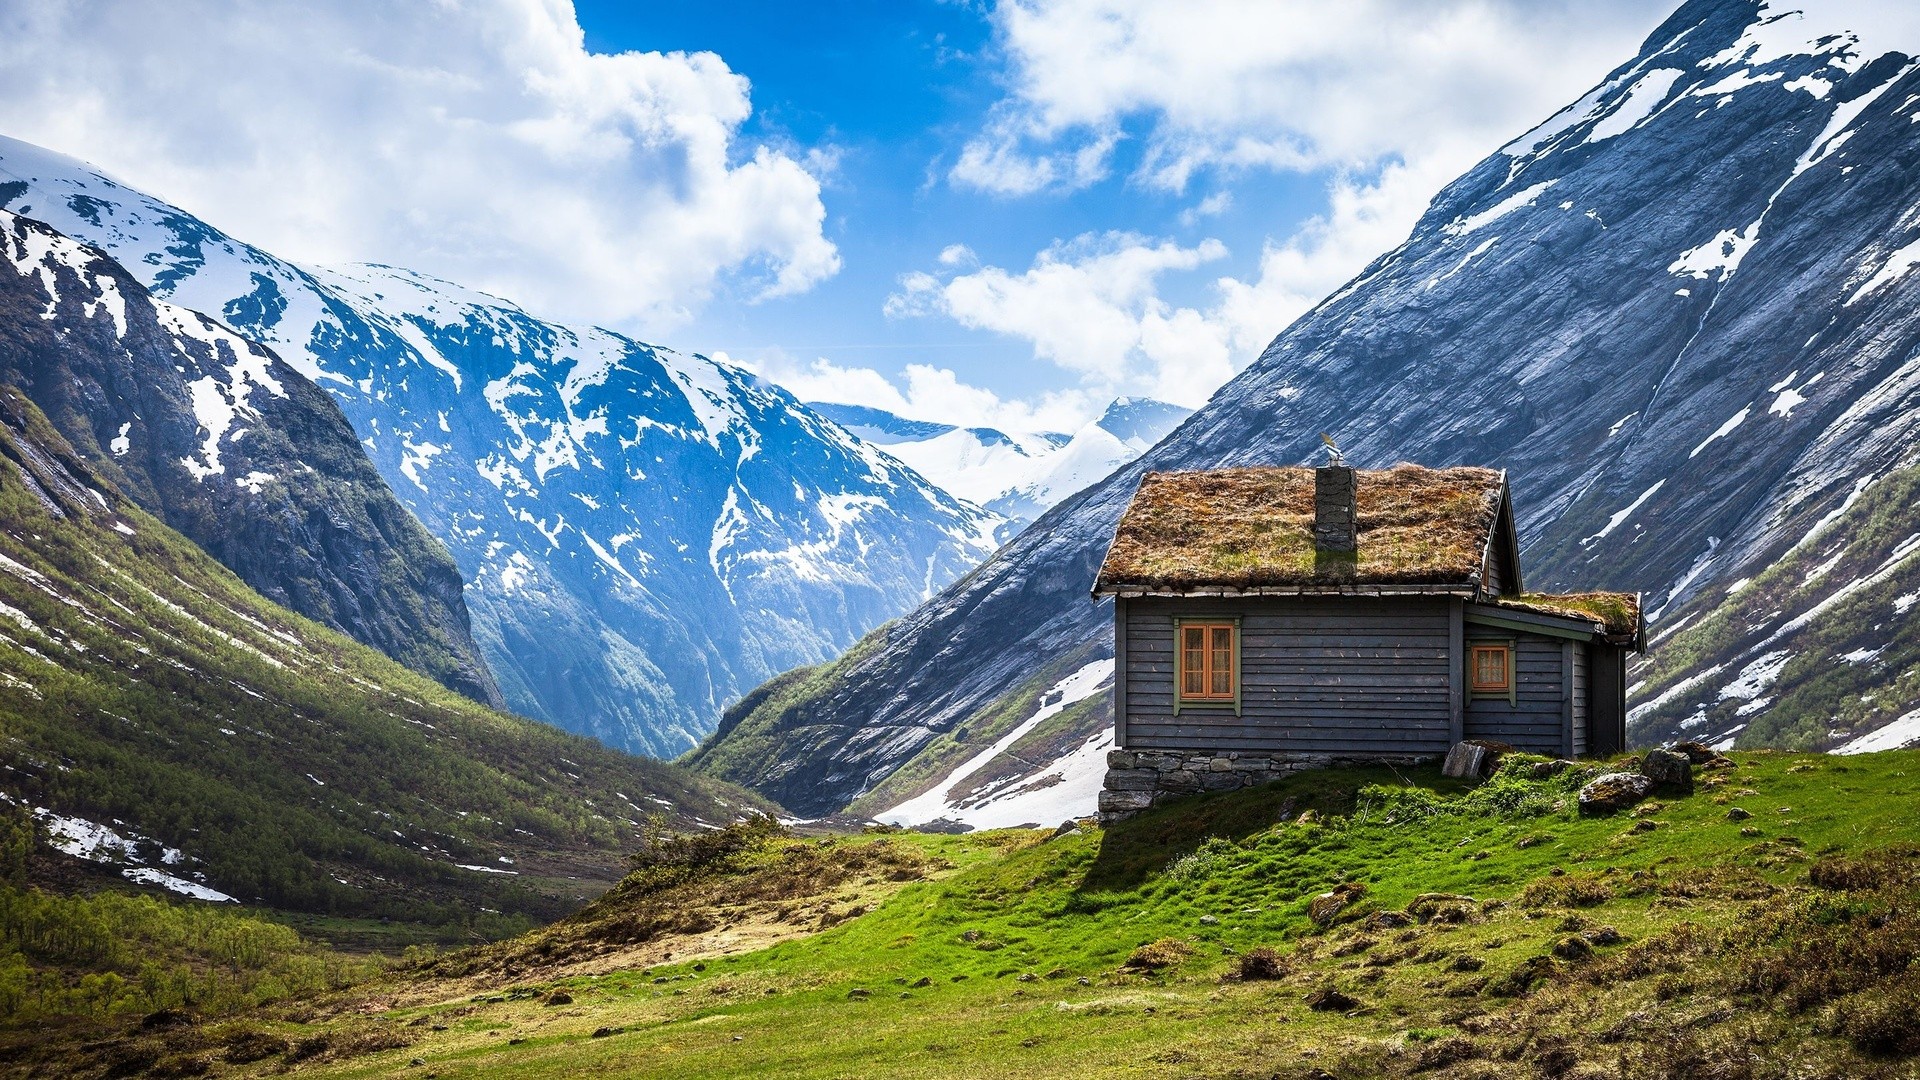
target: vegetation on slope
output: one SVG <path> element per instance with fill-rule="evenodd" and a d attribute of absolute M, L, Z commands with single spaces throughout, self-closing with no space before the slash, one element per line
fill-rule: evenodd
<path fill-rule="evenodd" d="M 470 927 L 483 935 L 559 916 L 614 879 L 622 852 L 636 849 L 646 816 L 661 811 L 684 823 L 731 820 L 740 805 L 763 805 L 743 792 L 476 705 L 356 642 L 274 605 L 92 474 L 30 403 L 11 391 L 0 393 L 0 684 L 0 790 L 13 800 L 143 838 L 113 856 L 273 908 Z"/>
<path fill-rule="evenodd" d="M 1893 471 L 1864 487 L 1848 507 L 1751 580 L 1729 584 L 1669 618 L 1673 630 L 1638 668 L 1633 738 L 1645 744 L 1673 737 L 1734 738 L 1734 746 L 1827 749 L 1905 717 L 1912 723 L 1920 693 L 1920 538 L 1912 510 L 1920 501 L 1920 466 Z"/>
<path fill-rule="evenodd" d="M 1181 802 L 1106 830 L 750 840 L 667 886 L 719 913 L 735 885 L 763 888 L 798 847 L 853 864 L 935 867 L 830 928 L 753 951 L 657 927 L 654 964 L 568 965 L 570 954 L 595 949 L 593 926 L 622 934 L 621 910 L 645 911 L 653 866 L 581 919 L 490 950 L 438 959 L 368 991 L 259 1014 L 234 1027 L 104 1040 L 62 1059 L 80 1073 L 167 1037 L 214 1074 L 391 1075 L 415 1060 L 436 1077 L 1001 1076 L 1869 1077 L 1910 1075 L 1920 888 L 1920 753 L 1898 752 L 1844 760 L 1758 752 L 1702 774 L 1694 795 L 1666 794 L 1622 817 L 1580 817 L 1572 796 L 1593 766 L 1538 776 L 1525 756 L 1476 789 L 1423 771 L 1345 770 L 1298 775 L 1268 787 Z M 250 1065 L 225 1059 L 226 1039 L 281 1039 L 288 1052 Z"/>

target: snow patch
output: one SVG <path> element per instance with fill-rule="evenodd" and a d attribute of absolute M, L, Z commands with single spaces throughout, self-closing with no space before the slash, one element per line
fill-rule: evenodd
<path fill-rule="evenodd" d="M 1748 405 L 1724 423 L 1694 448 L 1689 454 L 1689 459 L 1696 457 L 1711 443 L 1729 434 L 1743 423 L 1751 413 L 1752 406 Z"/>
<path fill-rule="evenodd" d="M 214 889 L 152 868 L 142 867 L 128 867 L 121 870 L 122 875 L 128 879 L 138 883 L 157 886 L 178 894 L 210 902 L 229 903 L 239 903 L 236 898 Z"/>
<path fill-rule="evenodd" d="M 1518 209 L 1532 205 L 1544 192 L 1559 181 L 1555 178 L 1531 186 L 1516 192 L 1485 210 L 1450 223 L 1442 231 L 1451 236 L 1463 236 L 1476 231 Z"/>
<path fill-rule="evenodd" d="M 949 794 L 1042 723 L 1109 685 L 1114 671 L 1113 659 L 1103 659 L 1087 664 L 1053 686 L 1040 698 L 1044 704 L 1007 734 L 936 781 L 924 793 L 876 815 L 876 820 L 906 826 L 951 819 L 983 829 L 1063 819 L 1091 812 L 1105 773 L 1104 749 L 1111 744 L 1110 730 L 1094 737 L 1075 752 L 1033 775 L 994 785 L 980 785 L 954 798 Z M 1018 789 L 1003 802 L 994 796 Z M 1093 749 L 1103 736 L 1108 741 L 1097 752 Z"/>
<path fill-rule="evenodd" d="M 1904 715 L 1870 733 L 1854 739 L 1832 750 L 1834 754 L 1849 755 L 1904 748 L 1920 741 L 1920 709 Z"/>

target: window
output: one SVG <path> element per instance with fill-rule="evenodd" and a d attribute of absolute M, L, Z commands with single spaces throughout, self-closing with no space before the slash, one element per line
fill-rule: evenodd
<path fill-rule="evenodd" d="M 1476 695 L 1510 695 L 1513 690 L 1513 649 L 1511 644 L 1474 645 L 1470 648 L 1469 661 L 1470 691 Z"/>
<path fill-rule="evenodd" d="M 1230 622 L 1180 621 L 1177 625 L 1179 643 L 1178 654 L 1178 672 L 1179 700 L 1183 703 L 1219 703 L 1238 704 L 1238 661 L 1237 624 Z"/>

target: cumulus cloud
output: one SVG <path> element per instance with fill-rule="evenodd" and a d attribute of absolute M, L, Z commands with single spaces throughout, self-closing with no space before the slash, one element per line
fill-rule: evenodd
<path fill-rule="evenodd" d="M 274 252 L 310 262 L 376 260 L 401 264 L 513 297 L 537 310 L 657 330 L 681 324 L 719 287 L 763 298 L 802 292 L 839 269 L 839 253 L 825 235 L 819 176 L 832 159 L 743 141 L 739 130 L 751 113 L 748 82 L 713 53 L 592 53 L 566 0 L 261 5 L 239 0 L 24 0 L 0 15 L 0 124 L 8 133 L 85 159 Z"/>
<path fill-rule="evenodd" d="M 1405 238 L 1435 192 L 1486 154 L 1586 90 L 1634 49 L 1671 0 L 1633 0 L 1597 5 L 1578 0 L 1223 0 L 1001 0 L 992 17 L 1009 68 L 1006 92 L 947 173 L 952 184 L 1007 196 L 1087 188 L 1114 175 L 1119 147 L 1135 147 L 1127 183 L 1155 193 L 1182 193 L 1203 173 L 1214 191 L 1176 217 L 1189 230 L 1235 207 L 1235 189 L 1277 170 L 1325 177 L 1326 208 L 1281 239 L 1267 238 L 1254 274 L 1213 279 L 1208 303 L 1177 307 L 1160 299 L 1161 276 L 1194 272 L 1226 251 L 1212 238 L 1190 247 L 1130 234 L 1088 236 L 1044 250 L 1024 273 L 993 267 L 908 274 L 886 306 L 891 315 L 935 315 L 1027 340 L 1036 355 L 1075 373 L 1083 387 L 1156 396 L 1194 406 L 1255 357 L 1278 331 Z"/>
<path fill-rule="evenodd" d="M 1211 283 L 1212 302 L 1200 307 L 1171 305 L 1158 295 L 1162 274 L 1194 270 L 1227 254 L 1226 246 L 1214 238 L 1189 247 L 1128 233 L 1091 234 L 1044 250 L 1024 273 L 987 265 L 971 272 L 909 273 L 884 307 L 891 317 L 936 316 L 1028 341 L 1035 355 L 1077 375 L 1082 402 L 1097 403 L 1118 394 L 1143 394 L 1195 408 L 1252 360 L 1279 331 L 1380 254 L 1400 243 L 1432 192 L 1448 178 L 1430 164 L 1423 170 L 1403 165 L 1388 166 L 1371 183 L 1344 177 L 1331 186 L 1329 211 L 1308 221 L 1287 241 L 1265 245 L 1253 280 L 1219 277 Z"/>
<path fill-rule="evenodd" d="M 882 409 L 907 418 L 972 427 L 988 427 L 1015 433 L 1075 430 L 1107 403 L 1084 389 L 1072 388 L 1045 394 L 1033 400 L 1007 399 L 990 389 L 967 383 L 951 369 L 921 364 L 907 365 L 895 379 L 869 367 L 844 366 L 824 357 L 805 362 L 777 353 L 750 362 L 717 354 L 715 358 L 741 365 L 789 390 L 804 401 L 860 405 Z"/>
<path fill-rule="evenodd" d="M 1113 152 L 1130 129 L 1144 129 L 1134 182 L 1179 192 L 1198 172 L 1362 167 L 1391 155 L 1409 161 L 1433 154 L 1482 152 L 1541 118 L 1540 102 L 1570 100 L 1630 50 L 1670 4 L 1668 0 L 1634 0 L 1598 5 L 1578 0 L 1242 0 L 1000 0 L 992 18 L 1009 66 L 1009 91 L 949 172 L 955 183 L 1004 194 L 1089 186 L 1110 174 Z"/>

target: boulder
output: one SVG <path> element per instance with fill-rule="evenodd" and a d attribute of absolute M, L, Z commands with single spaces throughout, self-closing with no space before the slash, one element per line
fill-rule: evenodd
<path fill-rule="evenodd" d="M 1488 754 L 1485 748 L 1465 741 L 1454 744 L 1449 751 L 1443 763 L 1443 776 L 1451 778 L 1478 778 L 1482 776 Z"/>
<path fill-rule="evenodd" d="M 1329 926 L 1341 912 L 1366 894 L 1368 888 L 1363 884 L 1355 882 L 1341 885 L 1330 891 L 1319 895 L 1311 902 L 1308 911 L 1310 919 L 1319 926 Z"/>
<path fill-rule="evenodd" d="M 1456 743 L 1450 750 L 1443 764 L 1443 775 L 1457 778 L 1478 779 L 1491 775 L 1496 768 L 1502 756 L 1515 750 L 1511 745 L 1492 740 L 1476 739 Z"/>
<path fill-rule="evenodd" d="M 1655 781 L 1644 775 L 1636 773 L 1609 773 L 1596 778 L 1581 789 L 1578 796 L 1578 806 L 1581 814 L 1587 816 L 1603 816 L 1629 808 L 1651 795 L 1656 787 Z"/>
<path fill-rule="evenodd" d="M 1645 753 L 1639 772 L 1660 787 L 1690 791 L 1693 785 L 1692 771 L 1694 766 L 1687 754 L 1674 750 L 1655 749 Z"/>

